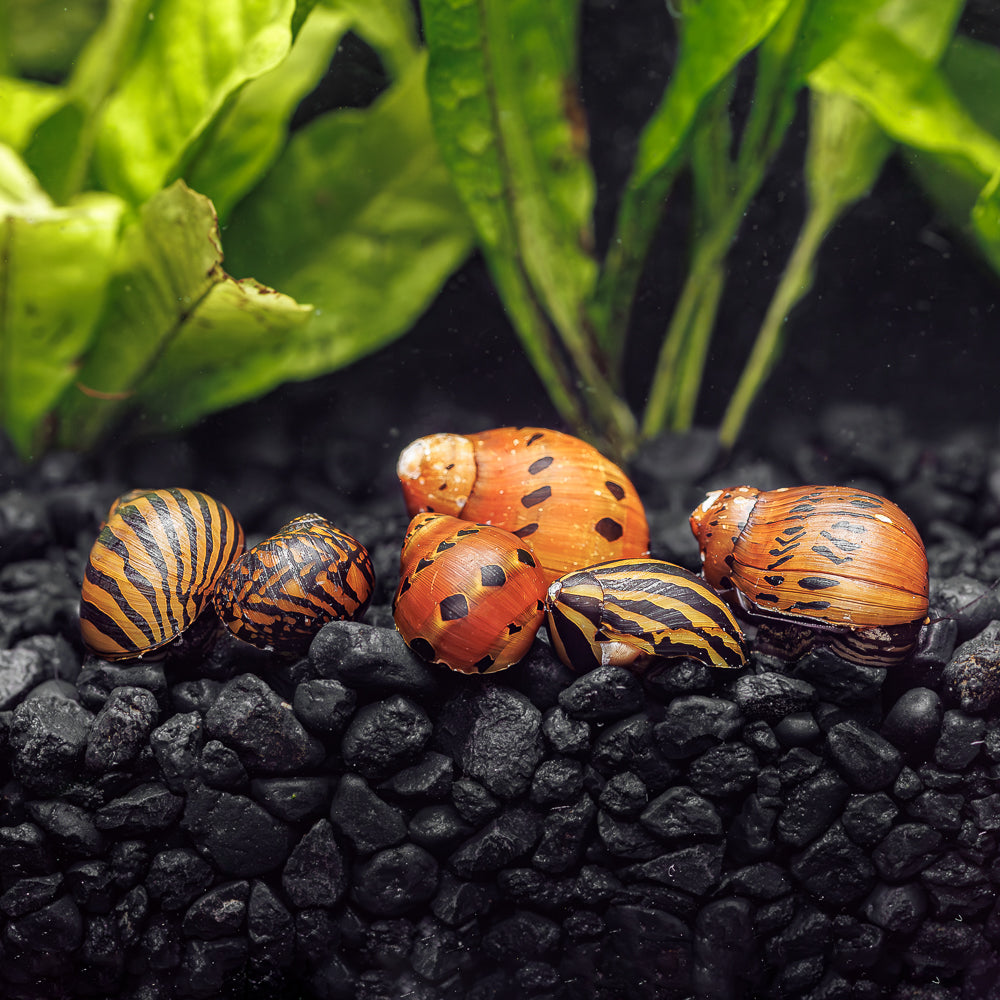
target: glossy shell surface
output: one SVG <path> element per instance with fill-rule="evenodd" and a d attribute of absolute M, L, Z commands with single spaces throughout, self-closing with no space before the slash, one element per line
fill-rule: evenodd
<path fill-rule="evenodd" d="M 402 548 L 400 583 L 393 602 L 395 625 L 409 646 L 423 658 L 464 673 L 485 673 L 505 669 L 522 658 L 530 647 L 544 616 L 545 577 L 529 545 L 496 526 L 473 524 L 447 515 L 423 513 L 412 519 Z"/>
<path fill-rule="evenodd" d="M 409 514 L 430 510 L 504 528 L 530 543 L 550 582 L 572 570 L 616 558 L 646 555 L 649 547 L 649 532 L 645 512 L 634 486 L 621 469 L 588 444 L 567 434 L 538 427 L 504 427 L 474 435 L 436 434 L 412 442 L 400 455 L 397 470 Z"/>
<path fill-rule="evenodd" d="M 926 616 L 928 605 L 928 566 L 923 544 L 912 522 L 898 506 L 875 494 L 841 487 L 807 486 L 763 492 L 743 486 L 712 493 L 691 515 L 691 526 L 701 548 L 705 578 L 713 587 L 730 592 L 745 609 L 848 629 L 904 625 L 919 622 Z"/>
<path fill-rule="evenodd" d="M 107 660 L 133 659 L 166 646 L 187 630 L 209 602 L 219 579 L 243 548 L 243 531 L 227 507 L 205 494 L 185 489 L 163 489 L 143 492 L 131 491 L 113 504 L 107 520 L 91 550 L 82 587 L 80 614 L 81 636 L 88 649 Z"/>
<path fill-rule="evenodd" d="M 547 598 L 547 624 L 553 647 L 563 662 L 572 669 L 583 672 L 604 664 L 615 664 L 642 670 L 656 660 L 689 656 L 714 667 L 737 668 L 746 665 L 746 655 L 742 633 L 729 608 L 703 580 L 683 568 L 664 561 L 638 558 L 613 561 L 568 574 L 550 585 Z"/>
<path fill-rule="evenodd" d="M 295 518 L 272 536 L 254 546 L 230 566 L 220 582 L 213 599 L 218 616 L 235 636 L 258 647 L 293 652 L 303 650 L 326 622 L 361 618 L 368 606 L 376 579 L 366 547 L 316 513 Z"/>

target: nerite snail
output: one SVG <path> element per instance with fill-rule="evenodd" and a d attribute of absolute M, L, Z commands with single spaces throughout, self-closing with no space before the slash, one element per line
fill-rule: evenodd
<path fill-rule="evenodd" d="M 563 433 L 534 427 L 504 427 L 474 435 L 436 434 L 415 440 L 400 453 L 397 469 L 408 513 L 436 512 L 498 526 L 529 542 L 550 582 L 569 571 L 616 558 L 646 555 L 650 543 L 645 511 L 632 483 L 618 467 L 583 441 Z"/>
<path fill-rule="evenodd" d="M 234 635 L 254 646 L 293 653 L 306 647 L 321 626 L 332 620 L 360 619 L 369 605 L 375 581 L 371 559 L 365 547 L 318 514 L 307 514 L 292 520 L 271 537 L 254 546 L 230 566 L 219 583 L 213 601 L 218 616 Z"/>
<path fill-rule="evenodd" d="M 747 663 L 742 633 L 726 604 L 697 576 L 678 566 L 656 559 L 622 559 L 573 572 L 550 584 L 547 597 L 547 624 L 553 647 L 566 666 L 582 672 L 610 663 L 641 671 L 657 660 L 689 656 L 714 667 L 737 668 Z"/>
<path fill-rule="evenodd" d="M 133 659 L 165 647 L 188 629 L 208 604 L 220 576 L 243 549 L 243 531 L 227 507 L 205 494 L 185 489 L 165 489 L 149 491 L 131 491 L 116 500 L 90 554 L 83 580 L 80 611 L 81 636 L 88 649 L 107 660 Z"/>
<path fill-rule="evenodd" d="M 840 487 L 807 486 L 763 492 L 746 485 L 710 493 L 690 517 L 691 527 L 700 545 L 705 579 L 741 608 L 778 631 L 777 651 L 797 654 L 814 642 L 827 642 L 842 657 L 860 663 L 885 665 L 901 661 L 911 652 L 928 607 L 928 565 L 922 541 L 909 518 L 895 504 L 874 494 Z"/>
<path fill-rule="evenodd" d="M 402 547 L 400 581 L 393 603 L 393 615 L 398 630 L 412 650 L 424 658 L 463 673 L 485 673 L 503 670 L 524 657 L 531 645 L 544 617 L 545 577 L 529 546 L 507 531 L 494 526 L 474 524 L 446 515 L 425 513 L 412 518 Z"/>

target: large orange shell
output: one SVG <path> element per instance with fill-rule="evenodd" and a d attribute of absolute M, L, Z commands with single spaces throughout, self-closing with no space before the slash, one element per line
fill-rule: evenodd
<path fill-rule="evenodd" d="M 495 525 L 529 541 L 550 582 L 571 571 L 605 561 L 648 555 L 649 533 L 645 512 L 634 486 L 621 469 L 588 444 L 565 433 L 534 427 L 505 427 L 470 436 L 438 434 L 416 440 L 401 453 L 397 469 L 409 514 L 427 511 L 447 513 L 472 522 Z"/>
<path fill-rule="evenodd" d="M 741 604 L 749 610 L 817 621 L 847 629 L 910 624 L 924 619 L 928 606 L 928 567 L 924 547 L 915 526 L 897 505 L 872 493 L 842 487 L 807 486 L 763 492 L 744 486 L 714 492 L 691 514 L 691 526 L 701 548 L 705 580 L 720 590 L 735 591 Z"/>

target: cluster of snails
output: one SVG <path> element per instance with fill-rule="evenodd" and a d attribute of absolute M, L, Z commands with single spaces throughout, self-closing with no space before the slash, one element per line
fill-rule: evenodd
<path fill-rule="evenodd" d="M 128 492 L 113 503 L 85 567 L 80 610 L 81 635 L 88 649 L 107 660 L 131 659 L 160 651 L 179 640 L 209 607 L 236 637 L 261 648 L 300 650 L 323 624 L 334 619 L 360 618 L 367 609 L 375 583 L 371 560 L 364 546 L 315 513 L 296 518 L 273 535 L 244 552 L 244 532 L 228 508 L 208 495 L 185 488 Z"/>
<path fill-rule="evenodd" d="M 649 531 L 642 503 L 625 473 L 586 443 L 554 430 L 506 427 L 475 435 L 437 434 L 415 440 L 399 456 L 397 471 L 410 520 L 402 548 L 393 612 L 397 628 L 411 649 L 426 659 L 467 674 L 506 669 L 526 654 L 544 620 L 558 657 L 576 671 L 610 663 L 638 669 L 672 657 L 694 657 L 713 667 L 741 667 L 748 654 L 733 610 L 757 623 L 765 642 L 782 655 L 795 655 L 821 642 L 855 662 L 888 665 L 910 654 L 928 607 L 927 559 L 916 528 L 897 506 L 874 494 L 838 487 L 809 486 L 764 492 L 743 486 L 711 493 L 689 518 L 702 555 L 702 576 L 649 556 Z M 124 659 L 157 650 L 176 639 L 209 603 L 235 636 L 277 650 L 302 648 L 323 623 L 363 616 L 375 582 L 365 547 L 315 514 L 299 518 L 242 555 L 243 533 L 227 508 L 203 494 L 178 489 L 128 493 L 116 502 L 90 556 L 83 587 L 81 625 L 86 646 L 107 659 Z"/>

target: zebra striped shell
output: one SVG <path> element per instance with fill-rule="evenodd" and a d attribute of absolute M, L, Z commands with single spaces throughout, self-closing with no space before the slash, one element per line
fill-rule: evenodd
<path fill-rule="evenodd" d="M 756 616 L 845 635 L 833 644 L 840 655 L 858 662 L 889 663 L 906 657 L 928 608 L 928 565 L 922 541 L 914 525 L 898 506 L 872 493 L 840 487 L 808 486 L 767 491 L 741 486 L 711 493 L 691 515 L 691 526 L 701 550 L 705 579 L 741 608 Z"/>
<path fill-rule="evenodd" d="M 332 620 L 359 619 L 368 607 L 375 582 L 372 562 L 364 546 L 317 514 L 307 514 L 292 520 L 271 537 L 254 546 L 230 566 L 220 582 L 213 599 L 217 615 L 235 636 L 257 647 L 294 652 L 305 648 L 321 627 Z"/>
<path fill-rule="evenodd" d="M 645 555 L 650 544 L 646 513 L 633 485 L 624 472 L 587 443 L 569 435 L 537 427 L 505 427 L 473 435 L 435 434 L 415 440 L 400 453 L 397 471 L 409 515 L 428 510 L 500 527 L 529 542 L 549 582 L 570 571 L 611 559 Z"/>
<path fill-rule="evenodd" d="M 113 504 L 107 520 L 91 550 L 82 587 L 80 612 L 81 636 L 88 649 L 104 659 L 119 660 L 139 657 L 170 644 L 192 624 L 208 603 L 215 586 L 228 565 L 243 549 L 243 531 L 227 507 L 205 494 L 185 489 L 163 489 L 125 494 Z"/>
<path fill-rule="evenodd" d="M 472 524 L 447 515 L 424 513 L 412 518 L 401 552 L 401 580 L 392 606 L 396 627 L 412 650 L 425 659 L 464 673 L 485 673 L 503 670 L 520 660 L 529 650 L 544 616 L 545 577 L 528 545 L 505 530 L 487 525 Z"/>
<path fill-rule="evenodd" d="M 643 671 L 653 660 L 691 656 L 713 667 L 736 668 L 746 665 L 746 655 L 742 633 L 727 605 L 698 577 L 677 565 L 654 559 L 627 559 L 612 561 L 566 575 L 549 586 L 547 601 L 547 625 L 553 646 L 562 661 L 572 669 L 583 672 L 611 663 Z"/>

